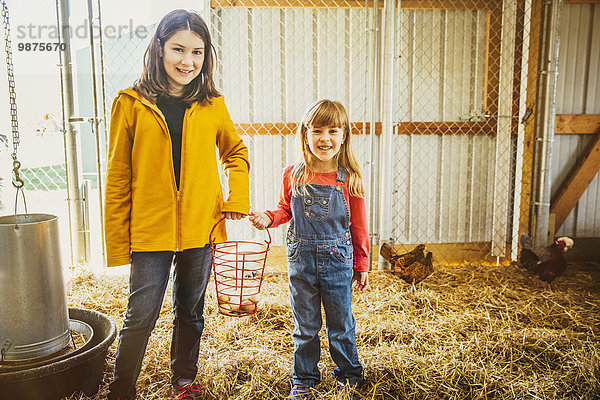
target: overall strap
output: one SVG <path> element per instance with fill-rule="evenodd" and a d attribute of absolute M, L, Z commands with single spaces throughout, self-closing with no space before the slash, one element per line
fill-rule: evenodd
<path fill-rule="evenodd" d="M 343 184 L 345 181 L 348 174 L 346 170 L 342 167 L 339 167 L 338 169 L 336 181 Z"/>

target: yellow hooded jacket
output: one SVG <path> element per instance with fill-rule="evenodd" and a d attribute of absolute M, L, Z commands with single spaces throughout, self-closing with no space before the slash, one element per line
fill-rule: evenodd
<path fill-rule="evenodd" d="M 212 104 L 195 102 L 186 110 L 183 123 L 180 186 L 178 191 L 174 176 L 171 139 L 165 119 L 157 106 L 130 89 L 119 92 L 112 105 L 106 187 L 105 215 L 105 232 L 108 267 L 130 263 L 130 251 L 177 251 L 205 246 L 209 241 L 209 232 L 225 211 L 249 214 L 249 172 L 248 151 L 234 127 L 222 97 L 212 98 Z M 218 149 L 219 159 L 228 177 L 229 194 L 228 199 L 224 201 L 219 177 L 215 145 Z M 223 222 L 217 226 L 212 236 L 217 243 L 227 239 Z"/>

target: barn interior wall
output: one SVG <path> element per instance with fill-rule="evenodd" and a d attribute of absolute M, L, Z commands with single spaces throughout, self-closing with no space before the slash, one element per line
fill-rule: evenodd
<path fill-rule="evenodd" d="M 600 47 L 600 4 L 562 4 L 562 10 L 560 32 L 559 65 L 557 87 L 556 114 L 600 114 Z M 597 173 L 562 226 L 556 233 L 559 236 L 591 237 L 600 237 L 600 175 Z M 594 136 L 586 134 L 555 135 L 551 173 L 553 195 L 557 191 L 561 184 Z"/>
<path fill-rule="evenodd" d="M 519 206 L 520 160 L 528 149 L 523 147 L 521 118 L 527 105 L 523 102 L 527 79 L 523 74 L 536 50 L 528 48 L 531 3 L 506 0 L 500 9 L 490 2 L 458 0 L 454 2 L 433 2 L 426 7 L 407 2 L 396 13 L 397 32 L 392 39 L 375 35 L 382 22 L 373 9 L 366 9 L 362 3 L 329 3 L 324 6 L 268 7 L 203 5 L 202 12 L 213 34 L 219 63 L 215 75 L 233 118 L 250 150 L 252 209 L 268 209 L 276 204 L 283 167 L 298 160 L 297 139 L 291 128 L 272 128 L 273 124 L 292 124 L 298 122 L 306 106 L 317 97 L 338 99 L 347 106 L 352 121 L 360 126 L 353 133 L 353 147 L 362 168 L 371 216 L 379 214 L 377 196 L 390 195 L 393 242 L 409 247 L 421 241 L 439 247 L 438 261 L 462 259 L 472 261 L 488 259 L 500 237 L 507 247 L 499 253 L 510 258 L 516 234 L 512 209 Z M 600 114 L 600 80 L 598 74 L 600 31 L 600 4 L 563 4 L 556 114 Z M 107 113 L 114 97 L 139 76 L 142 56 L 150 37 L 121 36 L 104 40 L 102 66 Z M 394 41 L 394 80 L 392 158 L 393 184 L 385 189 L 377 187 L 377 167 L 381 132 L 380 121 L 380 47 L 385 40 Z M 557 234 L 580 236 L 600 235 L 600 183 L 597 175 Z M 552 168 L 553 191 L 591 139 L 591 135 L 556 135 Z M 77 53 L 79 93 L 85 93 L 91 82 L 89 59 L 84 48 Z M 90 133 L 85 128 L 84 153 L 87 175 L 95 175 Z M 260 237 L 247 224 L 233 230 L 242 237 Z M 273 231 L 273 245 L 284 245 L 284 228 Z M 78 96 L 80 109 L 91 110 L 90 96 Z M 99 225 L 97 211 L 92 213 L 92 231 Z M 42 190 L 59 190 L 65 179 L 54 189 L 46 184 Z M 153 32 L 156 22 L 146 25 Z"/>

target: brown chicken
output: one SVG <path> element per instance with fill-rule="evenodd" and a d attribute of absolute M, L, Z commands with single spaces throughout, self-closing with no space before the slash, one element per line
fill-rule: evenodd
<path fill-rule="evenodd" d="M 567 237 L 560 237 L 552 244 L 541 249 L 533 249 L 532 243 L 530 237 L 524 232 L 519 239 L 522 247 L 519 257 L 519 264 L 523 267 L 539 276 L 541 280 L 550 283 L 564 272 L 567 267 L 567 262 L 564 254 L 572 247 L 574 243 L 572 239 Z"/>
<path fill-rule="evenodd" d="M 380 252 L 381 256 L 389 262 L 391 267 L 394 272 L 402 270 L 413 263 L 417 261 L 423 261 L 425 258 L 424 249 L 425 251 L 425 244 L 420 244 L 410 251 L 410 252 L 398 255 L 392 247 L 389 244 L 385 243 L 381 247 Z"/>
<path fill-rule="evenodd" d="M 393 272 L 406 282 L 410 284 L 416 284 L 420 282 L 426 278 L 433 273 L 434 269 L 432 263 L 432 253 L 429 251 L 423 261 L 416 261 L 401 270 L 396 270 Z"/>

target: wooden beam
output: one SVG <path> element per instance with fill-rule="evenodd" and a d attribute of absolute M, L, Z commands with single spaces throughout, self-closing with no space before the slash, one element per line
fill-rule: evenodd
<path fill-rule="evenodd" d="M 364 1 L 356 0 L 347 0 L 343 1 L 329 0 L 317 0 L 313 1 L 301 0 L 228 0 L 211 0 L 211 8 L 365 8 Z"/>
<path fill-rule="evenodd" d="M 600 169 L 600 131 L 589 144 L 577 162 L 572 170 L 561 185 L 551 203 L 550 213 L 556 215 L 555 229 L 557 230 L 561 227 L 571 211 L 575 206 L 584 192 Z"/>
<path fill-rule="evenodd" d="M 400 7 L 403 9 L 436 10 L 488 10 L 495 9 L 500 2 L 501 1 L 478 0 L 467 0 L 463 1 L 447 0 L 435 0 L 431 1 L 415 0 L 400 0 Z M 381 7 L 383 7 L 383 1 L 382 3 Z"/>
<path fill-rule="evenodd" d="M 354 8 L 365 8 L 365 0 L 211 0 L 211 8 L 233 8 L 237 7 L 250 8 L 335 8 L 339 9 Z M 488 10 L 496 7 L 499 2 L 486 0 L 464 0 L 459 2 L 451 0 L 435 0 L 431 1 L 413 0 L 404 0 L 400 2 L 401 9 L 434 10 Z M 379 7 L 383 8 L 384 2 L 381 1 Z"/>
<path fill-rule="evenodd" d="M 600 4 L 600 0 L 563 0 L 563 3 L 566 4 Z"/>
<path fill-rule="evenodd" d="M 452 135 L 466 134 L 496 136 L 496 121 L 492 118 L 491 120 L 479 122 L 475 121 L 441 122 L 402 122 L 398 124 L 396 133 L 401 134 L 429 134 Z"/>
<path fill-rule="evenodd" d="M 531 28 L 529 36 L 529 61 L 527 64 L 527 83 L 526 106 L 530 116 L 525 123 L 524 130 L 524 137 L 522 163 L 520 211 L 519 218 L 519 232 L 529 232 L 532 215 L 531 214 L 531 205 L 533 178 L 533 159 L 535 127 L 536 102 L 539 82 L 538 75 L 540 61 L 541 31 L 541 15 L 542 5 L 541 0 L 532 0 L 531 5 Z"/>
<path fill-rule="evenodd" d="M 298 125 L 297 123 L 242 123 L 238 124 L 234 124 L 235 128 L 237 129 L 238 133 L 247 135 L 251 136 L 256 135 L 290 135 L 296 133 Z"/>
<path fill-rule="evenodd" d="M 395 133 L 404 135 L 417 134 L 461 135 L 487 135 L 492 136 L 496 134 L 496 124 L 495 120 L 478 122 L 474 121 L 442 122 L 401 122 L 396 125 Z M 292 135 L 296 133 L 298 128 L 298 123 L 240 123 L 234 125 L 240 134 L 252 136 L 255 135 Z M 356 122 L 351 122 L 351 134 L 370 134 L 370 123 Z M 381 122 L 375 123 L 375 134 L 381 134 Z"/>
<path fill-rule="evenodd" d="M 398 123 L 396 133 L 401 134 L 474 134 L 495 135 L 496 123 L 494 119 L 482 122 L 474 121 L 423 122 L 404 122 Z M 592 134 L 600 129 L 600 114 L 557 114 L 555 128 L 555 134 Z M 298 123 L 289 123 L 277 122 L 275 123 L 245 123 L 235 124 L 241 134 L 254 135 L 287 135 L 296 134 Z M 370 132 L 370 123 L 351 122 L 351 134 L 361 134 Z M 376 122 L 375 134 L 381 134 L 381 123 Z"/>
<path fill-rule="evenodd" d="M 298 123 L 287 123 L 245 123 L 233 124 L 239 133 L 251 136 L 256 135 L 292 135 L 297 133 L 298 127 Z M 370 132 L 370 123 L 354 122 L 350 122 L 351 127 L 350 129 L 352 134 L 361 134 Z M 381 134 L 381 123 L 375 123 L 375 134 Z"/>
<path fill-rule="evenodd" d="M 465 242 L 460 243 L 425 243 L 427 250 L 433 253 L 434 264 L 441 265 L 449 265 L 477 260 L 479 262 L 490 265 L 496 265 L 497 261 L 496 257 L 490 256 L 491 250 L 491 242 Z M 420 243 L 409 243 L 395 244 L 394 249 L 400 254 L 413 250 Z M 508 246 L 505 254 L 501 256 L 503 265 L 508 265 L 510 261 L 510 247 Z M 373 261 L 377 261 L 380 256 L 380 250 L 379 246 L 373 246 Z M 438 255 L 444 255 L 439 258 Z"/>
<path fill-rule="evenodd" d="M 600 131 L 600 114 L 557 114 L 555 122 L 555 134 L 595 134 Z"/>
<path fill-rule="evenodd" d="M 512 100 L 512 116 L 519 116 L 520 100 L 522 95 L 521 91 L 522 67 L 524 61 L 523 58 L 524 31 L 525 21 L 525 13 L 526 1 L 517 1 L 516 25 L 515 32 L 514 58 Z M 518 135 L 519 123 L 519 118 L 512 118 L 511 125 L 511 135 Z"/>

